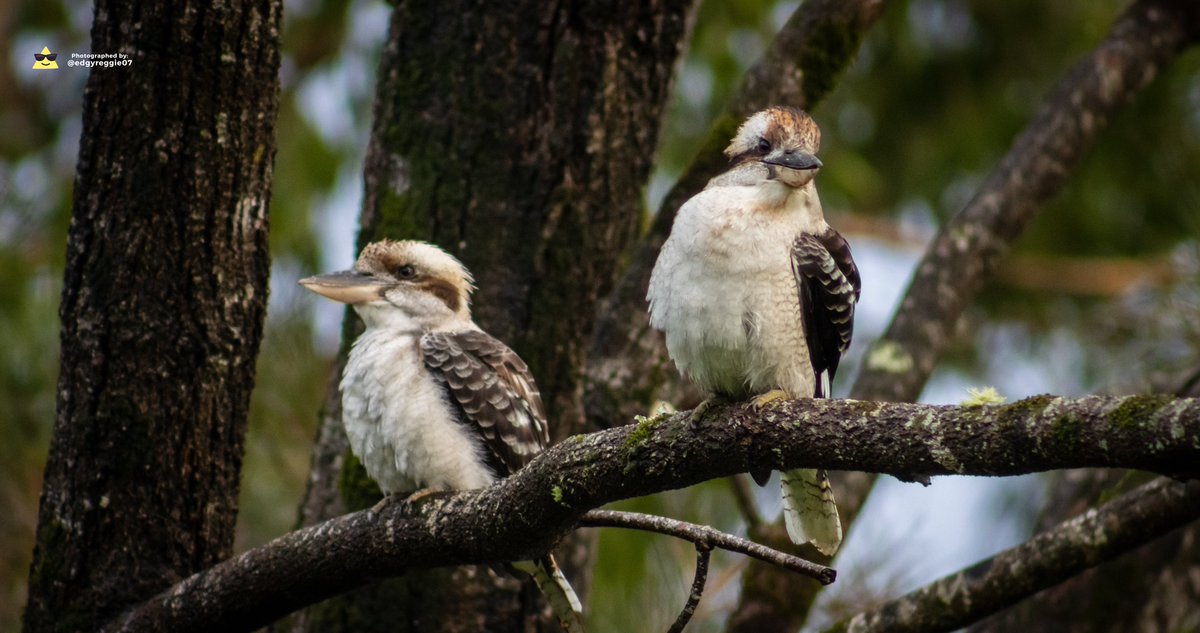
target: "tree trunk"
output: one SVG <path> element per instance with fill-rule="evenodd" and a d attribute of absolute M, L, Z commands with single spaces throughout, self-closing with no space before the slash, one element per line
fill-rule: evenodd
<path fill-rule="evenodd" d="M 524 1 L 499 12 L 480 2 L 454 0 L 437 3 L 396 2 L 380 64 L 373 131 L 365 169 L 366 186 L 359 246 L 382 237 L 423 239 L 437 243 L 459 256 L 477 278 L 472 310 L 481 326 L 511 345 L 531 367 L 547 406 L 554 441 L 583 429 L 583 372 L 599 301 L 612 287 L 621 257 L 636 236 L 643 214 L 642 189 L 651 167 L 675 65 L 691 23 L 692 0 L 653 0 L 616 4 L 600 2 L 557 4 Z M 517 631 L 533 627 L 540 600 L 530 588 L 481 566 L 412 574 L 375 585 L 308 611 L 293 622 L 293 630 Z M 346 459 L 337 393 L 330 393 L 301 522 L 307 524 L 374 501 L 377 494 L 353 459 Z M 587 563 L 586 542 L 560 554 L 568 568 Z M 357 323 L 347 327 L 348 337 L 357 333 Z"/>
<path fill-rule="evenodd" d="M 120 610 L 231 554 L 244 432 L 266 305 L 268 273 L 267 216 L 278 92 L 280 2 L 168 3 L 98 1 L 92 33 L 92 52 L 128 54 L 130 65 L 92 69 L 85 93 L 83 125 L 61 310 L 62 346 L 56 422 L 45 477 L 24 627 L 26 631 L 95 631 Z"/>

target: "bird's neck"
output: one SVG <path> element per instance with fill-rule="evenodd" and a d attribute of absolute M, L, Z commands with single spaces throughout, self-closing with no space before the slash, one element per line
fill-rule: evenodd
<path fill-rule="evenodd" d="M 397 335 L 410 335 L 419 336 L 430 331 L 455 331 L 476 328 L 469 315 L 464 316 L 457 313 L 415 314 L 386 305 L 358 304 L 353 307 L 362 319 L 368 331 L 375 331 Z"/>
<path fill-rule="evenodd" d="M 754 199 L 754 206 L 758 212 L 774 213 L 800 217 L 811 224 L 823 221 L 823 210 L 815 187 L 811 181 L 797 188 L 772 180 L 761 182 L 756 188 Z"/>
<path fill-rule="evenodd" d="M 742 192 L 751 191 L 749 203 L 756 211 L 776 212 L 802 215 L 812 221 L 823 220 L 822 208 L 813 179 L 797 186 L 789 185 L 776 178 L 768 167 L 756 162 L 748 162 L 736 166 L 710 180 L 705 189 L 730 187 L 741 188 Z"/>

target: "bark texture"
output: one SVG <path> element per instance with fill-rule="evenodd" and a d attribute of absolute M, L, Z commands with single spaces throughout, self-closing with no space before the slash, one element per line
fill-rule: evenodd
<path fill-rule="evenodd" d="M 500 11 L 474 0 L 438 3 L 396 2 L 380 65 L 373 132 L 365 166 L 365 195 L 359 246 L 379 238 L 415 238 L 436 242 L 461 258 L 477 279 L 473 310 L 480 325 L 513 347 L 531 367 L 546 403 L 554 441 L 583 430 L 582 376 L 599 301 L 612 287 L 620 257 L 636 235 L 643 215 L 641 191 L 649 173 L 675 65 L 690 28 L 693 0 L 561 3 L 519 2 Z M 526 627 L 541 599 L 519 583 L 473 568 L 416 574 L 364 589 L 357 597 L 312 609 L 294 623 L 292 630 L 370 630 L 515 631 Z M 302 522 L 308 524 L 374 502 L 374 487 L 345 453 L 336 393 L 330 393 Z M 568 571 L 588 560 L 584 543 L 558 555 Z"/>
<path fill-rule="evenodd" d="M 485 489 L 425 498 L 415 505 L 393 501 L 378 513 L 360 511 L 305 528 L 196 575 L 152 599 L 109 631 L 252 630 L 294 609 L 373 579 L 427 567 L 531 559 L 546 551 L 563 534 L 575 527 L 588 510 L 613 501 L 682 487 L 768 465 L 778 470 L 800 467 L 850 468 L 875 472 L 916 472 L 930 474 L 1010 475 L 1064 467 L 1089 466 L 1135 467 L 1166 473 L 1200 475 L 1200 400 L 1138 397 L 1034 398 L 1003 406 L 956 407 L 829 400 L 788 401 L 763 413 L 749 405 L 716 406 L 699 422 L 686 413 L 649 419 L 558 443 L 518 473 Z M 1197 483 L 1171 485 L 1187 492 L 1179 500 L 1184 510 L 1169 514 L 1178 525 L 1196 518 Z"/>
<path fill-rule="evenodd" d="M 96 631 L 121 610 L 228 556 L 232 550 L 244 432 L 268 292 L 267 218 L 278 93 L 280 2 L 168 3 L 98 1 L 91 50 L 128 54 L 130 66 L 93 69 L 88 80 L 61 309 L 62 351 L 55 426 L 44 482 L 24 626 L 25 631 Z"/>

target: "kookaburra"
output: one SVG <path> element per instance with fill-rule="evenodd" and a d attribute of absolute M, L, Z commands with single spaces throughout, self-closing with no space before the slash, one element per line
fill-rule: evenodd
<path fill-rule="evenodd" d="M 436 246 L 416 241 L 379 241 L 365 247 L 352 270 L 308 277 L 299 283 L 317 294 L 353 306 L 366 328 L 352 346 L 341 384 L 344 425 L 351 449 L 385 494 L 427 489 L 458 490 L 482 488 L 528 464 L 548 443 L 548 430 L 539 391 L 525 363 L 505 344 L 483 331 L 472 320 L 469 303 L 473 277 L 459 261 Z M 580 602 L 550 555 L 537 561 L 517 563 L 513 566 L 532 575 L 567 631 L 582 631 Z"/>
<path fill-rule="evenodd" d="M 822 164 L 816 157 L 820 136 L 816 123 L 802 111 L 786 107 L 773 107 L 748 117 L 726 150 L 731 165 L 681 207 L 655 265 L 648 290 L 651 324 L 665 333 L 667 349 L 678 368 L 708 394 L 737 400 L 756 395 L 758 407 L 780 397 L 829 397 L 832 378 L 851 340 L 854 310 L 860 288 L 859 275 L 846 241 L 826 223 L 813 180 Z M 782 473 L 784 516 L 789 535 L 796 544 L 810 542 L 823 554 L 833 555 L 841 542 L 841 527 L 826 472 L 815 470 L 796 470 Z M 761 486 L 770 475 L 768 470 L 752 473 Z"/>

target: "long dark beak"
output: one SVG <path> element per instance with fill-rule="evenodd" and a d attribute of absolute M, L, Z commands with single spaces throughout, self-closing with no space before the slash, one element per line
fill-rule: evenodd
<path fill-rule="evenodd" d="M 380 298 L 384 289 L 390 285 L 388 281 L 360 273 L 353 270 L 347 270 L 308 277 L 300 280 L 299 284 L 307 289 L 332 300 L 352 305 L 376 300 Z"/>
<path fill-rule="evenodd" d="M 817 157 L 808 153 L 791 150 L 787 150 L 779 154 L 772 154 L 762 160 L 763 163 L 773 165 L 799 170 L 808 170 L 820 168 L 824 165 Z"/>

